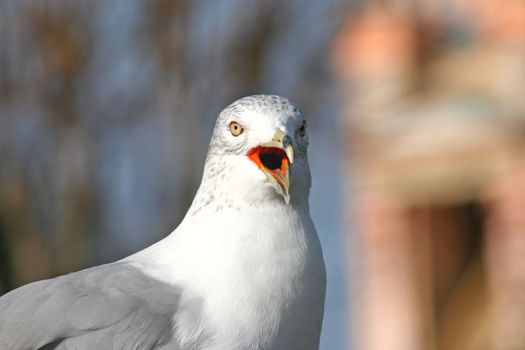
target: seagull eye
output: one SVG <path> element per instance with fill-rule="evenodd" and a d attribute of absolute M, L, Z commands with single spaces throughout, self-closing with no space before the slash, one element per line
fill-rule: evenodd
<path fill-rule="evenodd" d="M 242 134 L 243 130 L 242 126 L 237 122 L 233 121 L 229 124 L 229 128 L 232 135 L 236 137 Z"/>
<path fill-rule="evenodd" d="M 305 136 L 306 128 L 306 124 L 304 121 L 303 123 L 299 129 L 298 131 L 300 136 L 303 137 Z"/>

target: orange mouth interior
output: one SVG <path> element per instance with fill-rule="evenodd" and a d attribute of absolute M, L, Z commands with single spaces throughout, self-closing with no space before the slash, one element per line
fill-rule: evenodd
<path fill-rule="evenodd" d="M 259 169 L 265 168 L 279 183 L 284 189 L 286 186 L 283 181 L 283 179 L 287 173 L 289 164 L 289 160 L 284 150 L 277 147 L 268 147 L 260 146 L 250 149 L 247 153 L 247 157 L 257 165 Z"/>

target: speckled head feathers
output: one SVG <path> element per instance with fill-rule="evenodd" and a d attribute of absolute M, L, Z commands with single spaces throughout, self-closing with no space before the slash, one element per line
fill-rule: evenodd
<path fill-rule="evenodd" d="M 250 146 L 254 146 L 249 141 L 255 141 L 253 131 L 250 134 L 250 130 L 254 130 L 263 137 L 263 133 L 268 127 L 273 128 L 289 128 L 297 125 L 301 126 L 304 121 L 304 117 L 302 111 L 296 106 L 290 102 L 287 98 L 276 95 L 252 95 L 240 99 L 232 103 L 221 112 L 217 119 L 210 145 L 209 152 L 216 153 L 239 153 L 246 152 Z M 234 120 L 240 122 L 246 130 L 247 139 L 245 143 L 237 142 L 231 143 L 227 141 L 230 137 L 229 133 L 224 131 L 228 129 L 228 125 Z M 306 147 L 302 150 L 306 153 Z"/>
<path fill-rule="evenodd" d="M 220 115 L 219 119 L 232 113 L 247 111 L 253 111 L 268 115 L 278 113 L 282 113 L 290 115 L 301 114 L 300 109 L 291 103 L 287 98 L 276 95 L 252 95 L 240 99 L 234 102 L 223 110 Z"/>
<path fill-rule="evenodd" d="M 209 146 L 202 182 L 190 211 L 195 214 L 205 208 L 213 208 L 217 210 L 247 206 L 260 205 L 268 200 L 291 203 L 307 202 L 311 182 L 307 156 L 308 138 L 304 117 L 300 109 L 294 105 L 286 98 L 274 95 L 255 95 L 239 99 L 224 109 L 218 117 Z M 255 161 L 251 154 L 259 149 L 263 149 Z M 277 159 L 267 160 L 268 153 L 275 155 L 278 153 Z"/>

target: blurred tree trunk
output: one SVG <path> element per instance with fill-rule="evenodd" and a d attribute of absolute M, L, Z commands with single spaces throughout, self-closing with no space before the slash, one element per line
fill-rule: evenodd
<path fill-rule="evenodd" d="M 14 288 L 14 284 L 12 264 L 7 233 L 6 231 L 1 216 L 0 218 L 0 295 Z"/>

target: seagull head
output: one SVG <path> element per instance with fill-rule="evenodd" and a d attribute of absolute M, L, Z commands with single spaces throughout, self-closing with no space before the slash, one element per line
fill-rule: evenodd
<path fill-rule="evenodd" d="M 287 204 L 295 200 L 299 201 L 308 196 L 311 181 L 307 158 L 308 137 L 305 120 L 301 110 L 284 97 L 273 95 L 255 95 L 240 99 L 224 109 L 218 117 L 210 144 L 204 176 L 209 178 L 215 176 L 222 177 L 229 190 L 252 200 L 277 199 Z"/>

